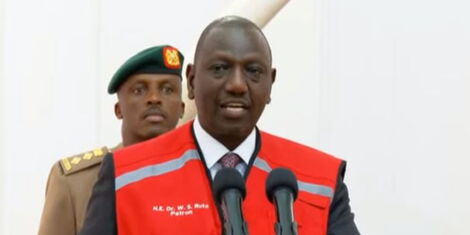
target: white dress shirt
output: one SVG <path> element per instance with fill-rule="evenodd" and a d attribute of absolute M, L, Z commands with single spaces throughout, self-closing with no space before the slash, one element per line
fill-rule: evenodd
<path fill-rule="evenodd" d="M 254 128 L 245 140 L 238 146 L 232 151 L 228 150 L 226 147 L 204 130 L 199 121 L 197 116 L 194 121 L 193 128 L 195 136 L 210 172 L 213 179 L 220 167 L 222 166 L 218 162 L 226 153 L 231 152 L 238 154 L 242 160 L 235 168 L 243 175 L 244 175 L 248 163 L 251 157 L 255 150 L 256 140 L 256 132 Z"/>

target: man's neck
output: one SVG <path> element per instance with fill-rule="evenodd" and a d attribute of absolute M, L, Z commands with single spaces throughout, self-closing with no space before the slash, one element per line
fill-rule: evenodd
<path fill-rule="evenodd" d="M 122 143 L 123 147 L 127 147 L 138 143 L 143 142 L 149 139 L 151 139 L 152 138 L 145 139 L 134 137 L 129 137 L 123 136 L 123 138 Z"/>
<path fill-rule="evenodd" d="M 220 136 L 212 136 L 216 139 L 229 150 L 232 151 L 236 148 L 245 140 L 247 136 L 239 137 L 237 137 L 232 135 L 224 136 L 222 135 L 218 135 Z"/>
<path fill-rule="evenodd" d="M 245 163 L 248 163 L 255 150 L 256 140 L 256 131 L 254 130 L 244 139 L 233 148 L 229 148 L 211 135 L 203 128 L 197 118 L 196 118 L 193 124 L 193 128 L 196 140 L 204 157 L 209 168 L 213 166 L 222 156 L 228 152 L 233 152 L 239 155 L 243 159 Z"/>
<path fill-rule="evenodd" d="M 199 122 L 202 129 L 216 140 L 223 145 L 229 150 L 231 151 L 235 149 L 251 134 L 252 130 L 247 133 L 237 135 L 234 133 L 218 133 L 205 128 L 199 120 L 196 120 Z"/>

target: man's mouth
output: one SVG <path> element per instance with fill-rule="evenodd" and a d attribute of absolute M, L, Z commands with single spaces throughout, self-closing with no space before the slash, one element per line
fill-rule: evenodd
<path fill-rule="evenodd" d="M 164 118 L 162 115 L 156 114 L 150 114 L 152 115 L 147 115 L 145 118 L 145 120 L 152 122 L 161 122 L 165 119 Z"/>
<path fill-rule="evenodd" d="M 243 103 L 239 102 L 228 102 L 223 104 L 222 103 L 221 107 L 225 115 L 230 118 L 238 118 L 245 114 L 247 112 L 248 106 Z"/>
<path fill-rule="evenodd" d="M 161 111 L 157 109 L 148 109 L 144 114 L 144 119 L 151 122 L 162 122 L 165 118 Z"/>

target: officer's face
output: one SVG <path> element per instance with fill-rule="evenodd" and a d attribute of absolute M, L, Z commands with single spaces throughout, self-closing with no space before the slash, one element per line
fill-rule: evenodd
<path fill-rule="evenodd" d="M 181 84 L 180 79 L 177 75 L 163 74 L 134 74 L 118 89 L 118 102 L 115 107 L 115 113 L 118 118 L 123 120 L 122 127 L 123 145 L 129 145 L 146 140 L 162 134 L 174 128 L 184 111 L 184 104 L 181 99 Z"/>
<path fill-rule="evenodd" d="M 260 33 L 252 29 L 246 29 L 234 27 L 214 27 L 206 36 L 199 48 L 196 64 L 188 66 L 187 72 L 188 82 L 188 96 L 195 99 L 199 119 L 203 128 L 223 144 L 230 149 L 237 147 L 248 135 L 254 128 L 270 97 L 271 87 L 275 77 L 275 70 L 271 68 L 271 61 L 267 43 Z"/>

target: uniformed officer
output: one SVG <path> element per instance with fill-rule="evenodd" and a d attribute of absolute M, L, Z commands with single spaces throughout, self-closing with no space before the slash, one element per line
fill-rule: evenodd
<path fill-rule="evenodd" d="M 119 68 L 110 81 L 108 88 L 108 93 L 113 94 L 117 92 L 118 101 L 115 105 L 115 114 L 118 119 L 122 119 L 122 144 L 110 149 L 103 147 L 72 156 L 64 158 L 53 165 L 49 177 L 46 189 L 46 197 L 38 234 L 43 235 L 74 235 L 78 233 L 84 220 L 87 206 L 93 185 L 96 181 L 103 157 L 106 153 L 127 146 L 158 136 L 174 128 L 184 112 L 184 104 L 181 98 L 181 70 L 184 58 L 180 52 L 172 46 L 165 45 L 152 47 L 142 51 L 130 58 Z"/>

